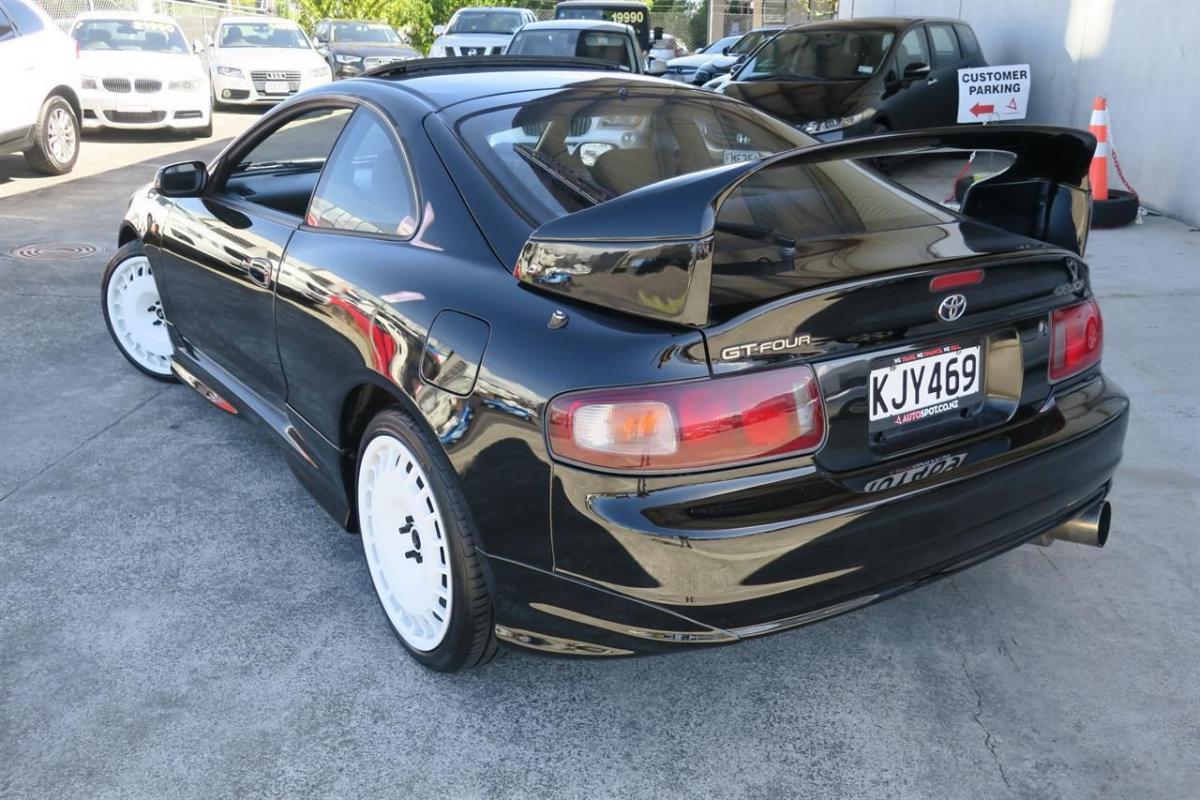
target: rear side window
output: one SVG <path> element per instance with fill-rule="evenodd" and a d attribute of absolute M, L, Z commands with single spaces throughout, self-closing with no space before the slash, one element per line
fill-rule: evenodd
<path fill-rule="evenodd" d="M 9 18 L 15 25 L 20 35 L 29 35 L 43 30 L 46 26 L 41 15 L 31 6 L 26 4 L 20 0 L 4 0 L 3 8 Z"/>
<path fill-rule="evenodd" d="M 935 59 L 935 65 L 939 67 L 957 63 L 963 59 L 959 51 L 957 38 L 951 24 L 929 24 L 929 28 Z"/>
<path fill-rule="evenodd" d="M 971 28 L 964 24 L 956 24 L 953 25 L 958 37 L 964 57 L 971 57 L 977 55 L 980 49 L 978 42 Z"/>
<path fill-rule="evenodd" d="M 410 237 L 416 231 L 414 182 L 405 159 L 389 129 L 371 112 L 361 109 L 352 117 L 329 160 L 312 200 L 306 222 L 313 227 L 404 237 Z"/>

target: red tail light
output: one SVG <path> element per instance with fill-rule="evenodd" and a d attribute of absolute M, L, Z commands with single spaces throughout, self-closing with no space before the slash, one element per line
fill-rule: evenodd
<path fill-rule="evenodd" d="M 551 452 L 564 459 L 606 469 L 648 471 L 674 471 L 712 467 L 807 453 L 817 449 L 824 439 L 825 422 L 816 378 L 811 368 L 802 366 L 686 383 L 589 391 L 562 395 L 552 401 L 546 416 Z"/>
<path fill-rule="evenodd" d="M 1100 361 L 1103 343 L 1103 323 L 1098 305 L 1093 298 L 1085 302 L 1068 308 L 1052 311 L 1050 318 L 1051 343 L 1048 375 L 1051 382 L 1060 381 L 1075 375 L 1091 367 Z"/>

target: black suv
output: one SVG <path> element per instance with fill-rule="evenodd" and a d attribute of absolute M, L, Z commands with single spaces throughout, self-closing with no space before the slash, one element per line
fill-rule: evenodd
<path fill-rule="evenodd" d="M 809 24 L 790 28 L 762 45 L 733 74 L 731 80 L 717 91 L 747 102 L 785 120 L 825 142 L 863 134 L 955 124 L 957 113 L 957 69 L 987 65 L 971 27 L 959 19 L 866 18 Z"/>

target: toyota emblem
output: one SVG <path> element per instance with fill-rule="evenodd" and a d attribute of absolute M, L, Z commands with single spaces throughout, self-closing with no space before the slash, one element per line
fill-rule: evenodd
<path fill-rule="evenodd" d="M 966 299 L 964 295 L 960 294 L 953 294 L 944 298 L 939 305 L 937 311 L 938 318 L 945 322 L 953 322 L 961 318 L 965 311 L 966 307 Z"/>

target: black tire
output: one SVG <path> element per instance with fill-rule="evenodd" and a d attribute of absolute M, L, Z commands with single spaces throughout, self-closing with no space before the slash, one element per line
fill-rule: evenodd
<path fill-rule="evenodd" d="M 78 158 L 80 137 L 80 123 L 68 101 L 60 95 L 52 95 L 46 99 L 38 113 L 34 128 L 34 143 L 24 151 L 25 158 L 30 167 L 36 171 L 50 175 L 59 175 L 71 172 Z M 58 120 L 64 120 L 63 113 L 69 129 L 72 147 L 67 157 L 61 158 L 53 152 L 51 141 L 51 126 Z"/>
<path fill-rule="evenodd" d="M 434 445 L 409 413 L 397 406 L 380 411 L 369 423 L 359 445 L 355 479 L 355 508 L 360 511 L 360 484 L 364 453 L 373 439 L 380 436 L 393 436 L 410 451 L 429 480 L 439 510 L 450 551 L 453 596 L 448 630 L 440 644 L 432 650 L 422 651 L 409 646 L 386 612 L 377 588 L 376 597 L 385 620 L 409 655 L 425 667 L 440 672 L 454 672 L 478 667 L 491 661 L 498 653 L 498 643 L 494 635 L 493 610 L 476 546 L 477 534 L 465 497 L 460 488 L 458 478 L 440 447 Z"/>
<path fill-rule="evenodd" d="M 1140 203 L 1138 195 L 1128 192 L 1116 190 L 1110 190 L 1108 200 L 1093 199 L 1091 224 L 1092 228 L 1107 228 L 1124 226 L 1132 222 L 1136 219 Z"/>
<path fill-rule="evenodd" d="M 134 240 L 118 249 L 106 266 L 102 276 L 101 287 L 101 306 L 106 327 L 117 348 L 126 359 L 142 373 L 156 380 L 166 383 L 175 383 L 177 379 L 173 372 L 157 372 L 148 368 L 138 361 L 126 348 L 114 327 L 110 314 L 108 298 L 110 284 L 114 274 L 121 264 L 131 258 L 145 256 L 141 240 Z"/>

